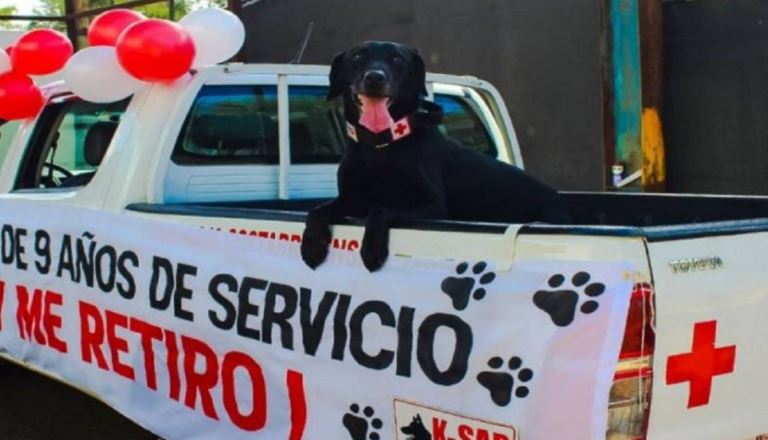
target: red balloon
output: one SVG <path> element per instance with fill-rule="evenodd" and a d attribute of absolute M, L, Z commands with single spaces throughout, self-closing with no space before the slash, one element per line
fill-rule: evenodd
<path fill-rule="evenodd" d="M 150 82 L 160 82 L 171 81 L 179 78 L 189 71 L 195 58 L 195 47 L 192 39 L 188 32 L 178 24 L 166 20 L 150 19 L 131 24 L 120 36 L 117 42 L 116 49 L 119 62 L 126 71 L 134 77 L 140 80 Z"/>
<path fill-rule="evenodd" d="M 28 76 L 14 72 L 9 72 L 0 76 L 0 119 L 9 120 L 13 120 L 30 118 L 37 115 L 44 105 L 45 100 L 41 91 Z"/>
<path fill-rule="evenodd" d="M 13 44 L 9 45 L 4 49 L 6 53 L 7 53 L 9 57 L 12 55 L 13 50 L 15 46 L 16 45 Z"/>
<path fill-rule="evenodd" d="M 90 46 L 115 46 L 120 35 L 127 27 L 134 23 L 147 19 L 143 14 L 129 9 L 115 9 L 101 14 L 94 19 L 88 30 L 87 38 Z"/>
<path fill-rule="evenodd" d="M 73 46 L 65 35 L 51 29 L 36 29 L 23 34 L 16 43 L 11 55 L 12 64 L 15 71 L 30 75 L 46 75 L 62 69 L 73 53 Z"/>

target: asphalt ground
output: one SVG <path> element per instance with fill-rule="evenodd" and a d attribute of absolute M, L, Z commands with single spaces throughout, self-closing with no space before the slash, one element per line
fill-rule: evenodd
<path fill-rule="evenodd" d="M 143 429 L 99 401 L 64 384 L 27 370 L 17 365 L 0 360 L 0 440 L 136 440 L 157 440 L 157 436 Z"/>

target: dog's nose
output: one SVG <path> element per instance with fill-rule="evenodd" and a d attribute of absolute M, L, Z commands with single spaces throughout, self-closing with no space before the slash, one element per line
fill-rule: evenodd
<path fill-rule="evenodd" d="M 381 70 L 368 70 L 365 74 L 363 78 L 366 86 L 379 86 L 383 84 L 387 81 L 387 76 L 385 72 Z"/>

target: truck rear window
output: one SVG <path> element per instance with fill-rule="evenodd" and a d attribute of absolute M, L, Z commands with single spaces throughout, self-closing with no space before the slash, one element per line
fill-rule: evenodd
<path fill-rule="evenodd" d="M 180 164 L 205 164 L 244 163 L 277 164 L 279 159 L 278 143 L 277 100 L 277 90 L 275 86 L 207 86 L 200 91 L 186 119 L 173 153 L 172 160 Z"/>
<path fill-rule="evenodd" d="M 345 132 L 342 128 L 343 117 L 339 100 L 330 101 L 326 99 L 327 87 L 311 86 L 291 86 L 289 90 L 290 133 L 291 151 L 291 163 L 300 164 L 309 164 L 336 163 L 340 162 L 346 146 Z"/>
<path fill-rule="evenodd" d="M 275 165 L 279 163 L 279 140 L 277 87 L 272 85 L 203 86 L 186 118 L 172 155 L 172 161 L 179 165 L 227 165 L 250 164 Z M 327 86 L 289 86 L 289 127 L 292 164 L 334 164 L 340 162 L 346 145 L 344 125 L 340 100 L 326 101 Z M 443 107 L 445 115 L 442 130 L 465 145 L 495 158 L 497 150 L 489 133 L 478 114 L 466 99 L 458 96 L 437 94 L 435 100 Z"/>
<path fill-rule="evenodd" d="M 184 165 L 227 164 L 278 164 L 279 158 L 278 109 L 276 86 L 259 86 L 205 86 L 198 95 L 179 136 L 172 158 L 175 163 Z M 291 162 L 295 164 L 333 163 L 340 162 L 345 143 L 339 122 L 338 104 L 325 100 L 326 87 L 294 86 L 289 89 L 289 126 L 291 145 Z"/>

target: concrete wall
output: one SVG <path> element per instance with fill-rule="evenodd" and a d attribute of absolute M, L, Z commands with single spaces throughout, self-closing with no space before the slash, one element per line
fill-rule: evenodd
<path fill-rule="evenodd" d="M 334 54 L 360 41 L 372 39 L 393 40 L 417 47 L 424 56 L 430 71 L 472 75 L 488 80 L 498 87 L 505 98 L 517 131 L 527 169 L 560 188 L 599 190 L 603 185 L 602 97 L 600 39 L 601 2 L 590 0 L 402 0 L 387 2 L 367 0 L 259 0 L 244 2 L 244 18 L 248 31 L 246 54 L 249 62 L 288 62 L 295 56 L 308 22 L 315 22 L 315 31 L 304 57 L 304 63 L 328 64 Z"/>
<path fill-rule="evenodd" d="M 663 117 L 667 149 L 669 186 L 670 191 L 749 194 L 768 194 L 768 56 L 768 2 L 761 0 L 701 0 L 692 2 L 669 2 L 664 5 L 665 79 Z"/>

